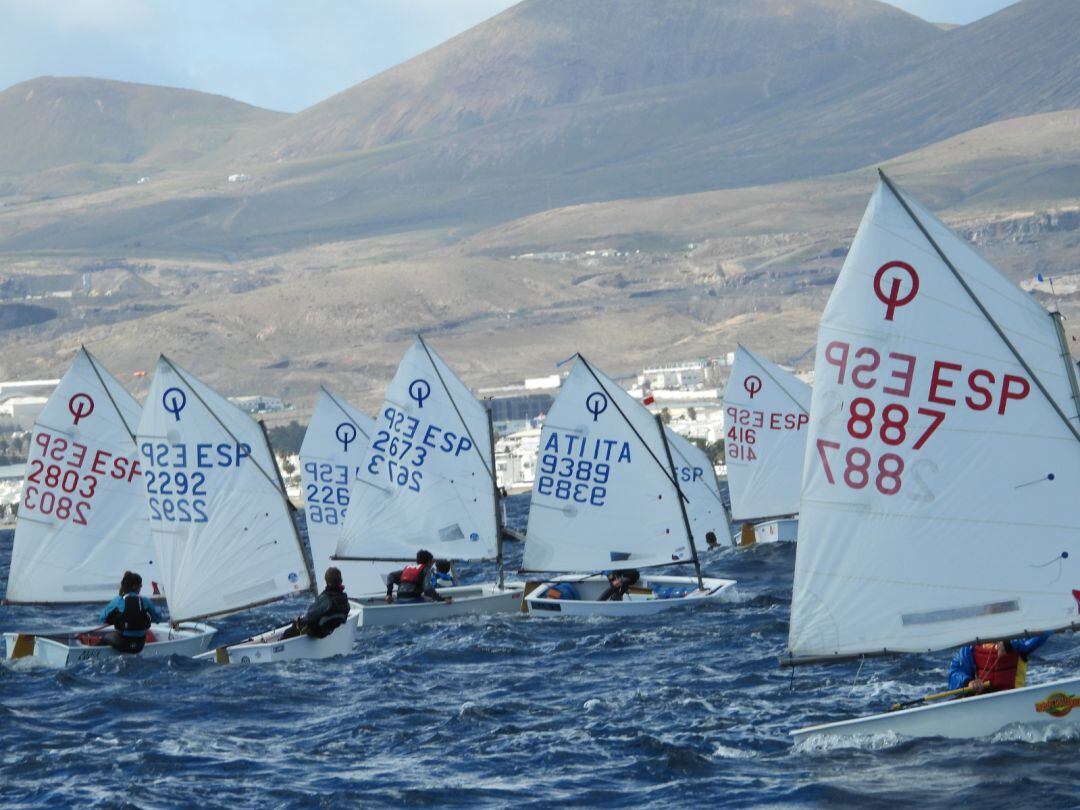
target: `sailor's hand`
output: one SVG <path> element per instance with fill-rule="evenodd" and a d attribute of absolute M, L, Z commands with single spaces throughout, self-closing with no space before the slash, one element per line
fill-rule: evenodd
<path fill-rule="evenodd" d="M 453 597 L 446 597 L 442 601 L 446 604 L 451 604 L 453 601 Z"/>
<path fill-rule="evenodd" d="M 967 685 L 969 690 L 974 694 L 981 694 L 984 690 L 984 681 L 977 679 L 972 679 Z"/>
<path fill-rule="evenodd" d="M 386 603 L 389 604 L 393 604 L 393 597 L 389 595 L 388 594 L 385 598 Z"/>

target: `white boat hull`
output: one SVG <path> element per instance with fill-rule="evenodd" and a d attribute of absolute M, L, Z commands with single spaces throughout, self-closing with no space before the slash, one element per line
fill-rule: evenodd
<path fill-rule="evenodd" d="M 463 585 L 439 589 L 440 596 L 453 598 L 452 603 L 441 602 L 399 603 L 387 604 L 384 597 L 358 600 L 361 608 L 360 626 L 366 627 L 396 625 L 445 619 L 465 615 L 515 612 L 520 610 L 525 584 L 518 582 L 510 582 L 501 589 L 494 583 Z"/>
<path fill-rule="evenodd" d="M 355 641 L 360 610 L 356 603 L 351 603 L 352 607 L 345 623 L 336 628 L 329 636 L 319 639 L 304 635 L 282 640 L 282 635 L 292 625 L 287 625 L 234 644 L 223 646 L 196 657 L 196 660 L 211 661 L 218 664 L 241 663 L 245 664 L 278 663 L 297 660 L 320 659 L 346 655 L 352 651 Z"/>
<path fill-rule="evenodd" d="M 798 530 L 798 518 L 785 518 L 765 521 L 754 525 L 754 540 L 756 544 L 796 542 Z"/>
<path fill-rule="evenodd" d="M 926 705 L 844 721 L 807 727 L 790 733 L 797 743 L 816 738 L 892 734 L 906 737 L 940 737 L 965 739 L 988 736 L 1016 724 L 1073 725 L 1080 723 L 1080 678 L 1072 678 L 1043 684 Z"/>
<path fill-rule="evenodd" d="M 56 631 L 29 633 L 5 633 L 6 658 L 10 661 L 27 660 L 38 666 L 60 669 L 82 662 L 123 655 L 106 644 L 88 645 L 78 639 L 96 628 L 69 628 Z M 177 630 L 166 624 L 153 624 L 150 629 L 156 640 L 147 643 L 139 655 L 144 658 L 174 655 L 192 657 L 208 649 L 217 629 L 205 624 L 192 622 L 180 624 Z M 105 631 L 99 631 L 94 635 L 103 635 Z"/>
<path fill-rule="evenodd" d="M 736 582 L 728 579 L 704 578 L 705 590 L 697 589 L 697 579 L 692 577 L 653 575 L 643 575 L 637 584 L 621 601 L 597 601 L 609 584 L 605 576 L 593 575 L 588 577 L 566 576 L 550 579 L 530 589 L 525 598 L 525 607 L 530 615 L 547 618 L 563 616 L 597 616 L 626 617 L 657 614 L 672 609 L 685 609 L 726 598 Z M 571 582 L 582 599 L 552 599 L 540 596 L 547 591 L 550 583 Z M 695 589 L 685 596 L 674 598 L 657 598 L 654 588 L 685 587 Z"/>

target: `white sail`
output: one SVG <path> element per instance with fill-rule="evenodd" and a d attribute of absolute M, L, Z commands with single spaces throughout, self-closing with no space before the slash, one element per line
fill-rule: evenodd
<path fill-rule="evenodd" d="M 349 503 L 351 488 L 364 459 L 374 428 L 374 420 L 336 394 L 323 388 L 308 426 L 300 452 L 301 478 L 305 503 L 306 525 L 316 576 L 333 564 L 342 570 L 346 587 L 352 593 L 369 593 L 381 591 L 385 588 L 384 574 L 398 566 L 358 561 L 332 561 L 331 557 L 336 551 Z"/>
<path fill-rule="evenodd" d="M 622 567 L 641 567 L 691 560 L 692 554 L 661 434 L 654 416 L 625 391 L 579 356 L 548 415 L 542 431 L 522 568 L 529 571 L 598 571 Z"/>
<path fill-rule="evenodd" d="M 142 474 L 133 433 L 141 410 L 136 400 L 84 349 L 80 350 L 35 423 L 20 503 L 6 595 L 7 601 L 50 603 L 106 601 L 115 595 L 122 574 L 128 569 L 142 574 L 146 594 L 159 593 L 152 541 L 146 518 Z"/>
<path fill-rule="evenodd" d="M 666 432 L 680 488 L 686 500 L 685 505 L 695 543 L 700 550 L 712 545 L 727 546 L 731 544 L 732 534 L 729 514 L 723 503 L 715 471 L 706 453 L 686 438 L 667 427 Z"/>
<path fill-rule="evenodd" d="M 158 550 L 158 561 L 172 620 L 177 621 L 231 612 L 311 588 L 312 582 L 304 555 L 273 458 L 261 428 L 251 417 L 164 356 L 158 362 L 137 431 L 150 523 Z"/>
<path fill-rule="evenodd" d="M 743 521 L 798 513 L 811 393 L 809 386 L 775 364 L 739 345 L 724 397 L 725 433 L 725 452 L 733 520 Z"/>
<path fill-rule="evenodd" d="M 1068 626 L 1077 619 L 1080 577 L 1080 514 L 1074 497 L 1080 488 L 1080 452 L 1072 361 L 1059 338 L 1055 319 L 911 198 L 902 198 L 959 272 L 960 283 L 888 185 L 882 183 L 871 200 L 821 320 L 805 468 L 789 644 L 794 657 L 938 649 L 982 638 L 996 638 Z"/>
<path fill-rule="evenodd" d="M 418 338 L 402 359 L 376 420 L 372 439 L 356 479 L 336 556 L 347 559 L 411 560 L 422 547 L 437 556 L 455 559 L 493 559 L 497 553 L 496 503 L 492 469 L 492 452 L 487 411 L 437 354 Z"/>

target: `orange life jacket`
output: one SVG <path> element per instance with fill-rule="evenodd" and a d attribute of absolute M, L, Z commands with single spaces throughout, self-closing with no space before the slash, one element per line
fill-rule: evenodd
<path fill-rule="evenodd" d="M 976 678 L 990 682 L 989 691 L 1006 690 L 1024 686 L 1026 678 L 1027 663 L 1018 653 L 1006 651 L 999 654 L 994 643 L 978 644 L 973 647 L 973 654 L 976 670 Z"/>

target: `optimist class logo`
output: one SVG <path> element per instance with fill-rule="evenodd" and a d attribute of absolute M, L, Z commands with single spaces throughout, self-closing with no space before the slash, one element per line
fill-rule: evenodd
<path fill-rule="evenodd" d="M 83 393 L 75 393 L 69 400 L 68 409 L 73 417 L 73 425 L 78 425 L 81 420 L 89 416 L 93 413 L 95 406 L 93 399 L 87 394 Z"/>
<path fill-rule="evenodd" d="M 917 295 L 920 283 L 918 274 L 911 265 L 900 261 L 891 261 L 881 266 L 876 272 L 874 277 L 873 286 L 876 297 L 886 305 L 885 321 L 893 321 L 896 309 L 910 304 Z M 901 293 L 905 278 L 908 286 L 907 292 Z"/>
<path fill-rule="evenodd" d="M 762 380 L 756 375 L 749 375 L 744 380 L 743 386 L 752 400 L 755 396 L 762 388 Z"/>

